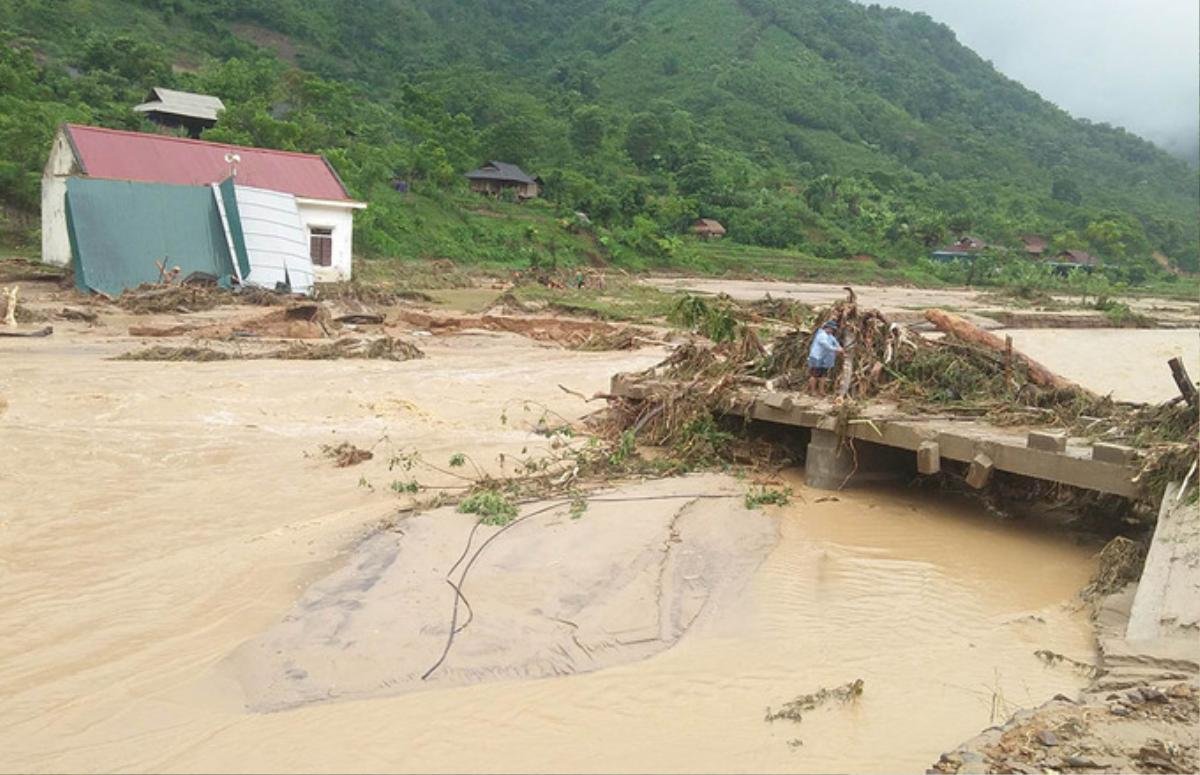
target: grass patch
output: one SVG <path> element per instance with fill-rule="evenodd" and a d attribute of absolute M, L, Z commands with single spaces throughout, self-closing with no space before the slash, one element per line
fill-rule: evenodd
<path fill-rule="evenodd" d="M 744 504 L 747 509 L 754 510 L 766 505 L 781 506 L 787 505 L 791 501 L 792 492 L 790 488 L 771 488 L 764 486 L 750 488 L 746 493 L 744 499 Z"/>
<path fill-rule="evenodd" d="M 506 494 L 491 490 L 484 490 L 470 495 L 460 503 L 457 510 L 461 513 L 475 515 L 480 518 L 480 522 L 487 525 L 502 526 L 509 524 L 517 517 L 518 511 L 517 507 Z"/>

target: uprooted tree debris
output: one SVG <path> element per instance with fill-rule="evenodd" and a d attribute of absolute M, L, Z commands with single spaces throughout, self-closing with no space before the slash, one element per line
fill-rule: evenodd
<path fill-rule="evenodd" d="M 1140 577 L 1148 548 L 1148 541 L 1134 541 L 1122 536 L 1116 536 L 1106 544 L 1097 556 L 1097 568 L 1090 582 L 1081 592 L 1081 598 L 1090 601 L 1096 601 L 1114 593 Z"/>
<path fill-rule="evenodd" d="M 845 353 L 832 375 L 835 410 L 846 423 L 867 400 L 891 401 L 904 415 L 979 418 L 1000 426 L 1055 426 L 1074 436 L 1139 447 L 1144 468 L 1138 479 L 1148 500 L 1157 498 L 1168 481 L 1181 479 L 1196 459 L 1200 415 L 1183 395 L 1160 405 L 1133 404 L 1095 395 L 1013 349 L 1010 343 L 942 310 L 928 310 L 925 318 L 945 335 L 940 339 L 926 338 L 875 310 L 861 309 L 852 298 L 820 311 L 764 346 L 750 318 L 730 305 L 689 298 L 680 303 L 677 314 L 717 342 L 690 341 L 678 347 L 663 363 L 632 378 L 646 389 L 644 398 L 609 396 L 609 411 L 600 426 L 612 439 L 629 432 L 642 444 L 671 447 L 695 436 L 694 429 L 708 425 L 731 409 L 740 389 L 758 387 L 782 390 L 802 388 L 808 377 L 807 358 L 814 331 L 827 321 L 835 321 Z"/>
<path fill-rule="evenodd" d="M 204 362 L 235 360 L 368 360 L 405 361 L 425 358 L 424 353 L 413 344 L 395 338 L 387 336 L 374 339 L 343 338 L 329 343 L 314 344 L 295 342 L 286 347 L 262 352 L 253 352 L 240 349 L 216 349 L 212 347 L 192 345 L 180 346 L 154 346 L 122 354 L 114 359 L 124 361 L 181 361 Z"/>
<path fill-rule="evenodd" d="M 303 296 L 251 286 L 230 290 L 211 283 L 185 283 L 181 284 L 146 284 L 127 290 L 111 301 L 127 312 L 140 315 L 167 313 L 192 313 L 210 310 L 224 305 L 243 304 L 262 306 L 277 306 L 288 305 L 305 300 Z"/>
<path fill-rule="evenodd" d="M 552 317 L 513 317 L 487 314 L 472 316 L 447 316 L 412 310 L 396 311 L 395 319 L 401 323 L 437 334 L 456 333 L 468 330 L 484 330 L 517 334 L 537 341 L 553 343 L 571 349 L 590 351 L 606 351 L 635 349 L 648 343 L 660 343 L 648 330 L 631 326 L 618 326 L 596 321 L 576 320 Z"/>

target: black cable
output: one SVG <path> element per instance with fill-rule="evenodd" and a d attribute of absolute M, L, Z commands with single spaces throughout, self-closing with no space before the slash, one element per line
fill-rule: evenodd
<path fill-rule="evenodd" d="M 449 578 L 467 556 L 479 527 L 485 523 L 481 520 L 477 521 L 469 534 L 467 542 L 461 555 L 447 573 L 446 583 L 455 591 L 455 596 L 447 642 L 440 657 L 421 677 L 422 681 L 427 680 L 444 662 L 452 646 L 455 636 L 466 628 L 473 620 L 473 610 L 461 589 L 466 577 L 475 562 L 487 546 L 506 531 L 527 520 L 539 515 L 570 504 L 570 500 L 553 501 L 546 506 L 510 522 L 486 539 L 471 556 L 460 576 L 457 585 Z M 726 499 L 739 497 L 732 494 L 685 494 L 679 495 L 636 496 L 585 499 L 592 502 L 615 503 L 685 499 L 693 500 L 702 499 Z M 469 617 L 460 628 L 457 622 L 460 602 L 468 608 Z"/>
<path fill-rule="evenodd" d="M 462 630 L 457 625 L 459 603 L 466 600 L 461 590 L 464 581 L 471 568 L 484 549 L 494 540 L 509 529 L 533 517 L 562 506 L 568 505 L 570 501 L 559 501 L 510 522 L 487 539 L 474 553 L 463 570 L 456 586 L 448 577 L 446 582 L 456 591 L 447 642 L 439 659 L 421 676 L 421 680 L 425 680 L 442 665 L 448 655 L 456 634 Z M 470 536 L 472 540 L 477 529 L 483 523 L 481 519 L 472 530 Z M 470 544 L 469 540 L 463 556 L 469 551 Z M 461 557 L 454 568 L 462 561 Z"/>

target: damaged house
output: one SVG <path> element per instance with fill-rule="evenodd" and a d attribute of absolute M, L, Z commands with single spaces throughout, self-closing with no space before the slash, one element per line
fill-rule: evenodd
<path fill-rule="evenodd" d="M 113 295 L 139 284 L 157 282 L 165 269 L 179 268 L 178 278 L 205 277 L 224 285 L 249 285 L 307 293 L 314 282 L 350 279 L 354 212 L 367 206 L 352 199 L 335 171 L 322 156 L 67 124 L 57 134 L 42 179 L 42 259 L 47 263 L 72 266 L 78 288 Z"/>

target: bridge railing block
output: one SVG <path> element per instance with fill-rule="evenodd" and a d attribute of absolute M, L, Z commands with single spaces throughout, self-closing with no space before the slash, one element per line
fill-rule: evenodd
<path fill-rule="evenodd" d="M 1111 463 L 1124 466 L 1129 466 L 1136 462 L 1138 455 L 1137 450 L 1128 446 L 1109 443 L 1095 443 L 1092 448 L 1092 460 L 1100 462 Z"/>
<path fill-rule="evenodd" d="M 1028 433 L 1027 442 L 1027 447 L 1034 449 L 1052 452 L 1065 452 L 1068 438 L 1066 433 L 1058 431 L 1032 431 Z"/>

